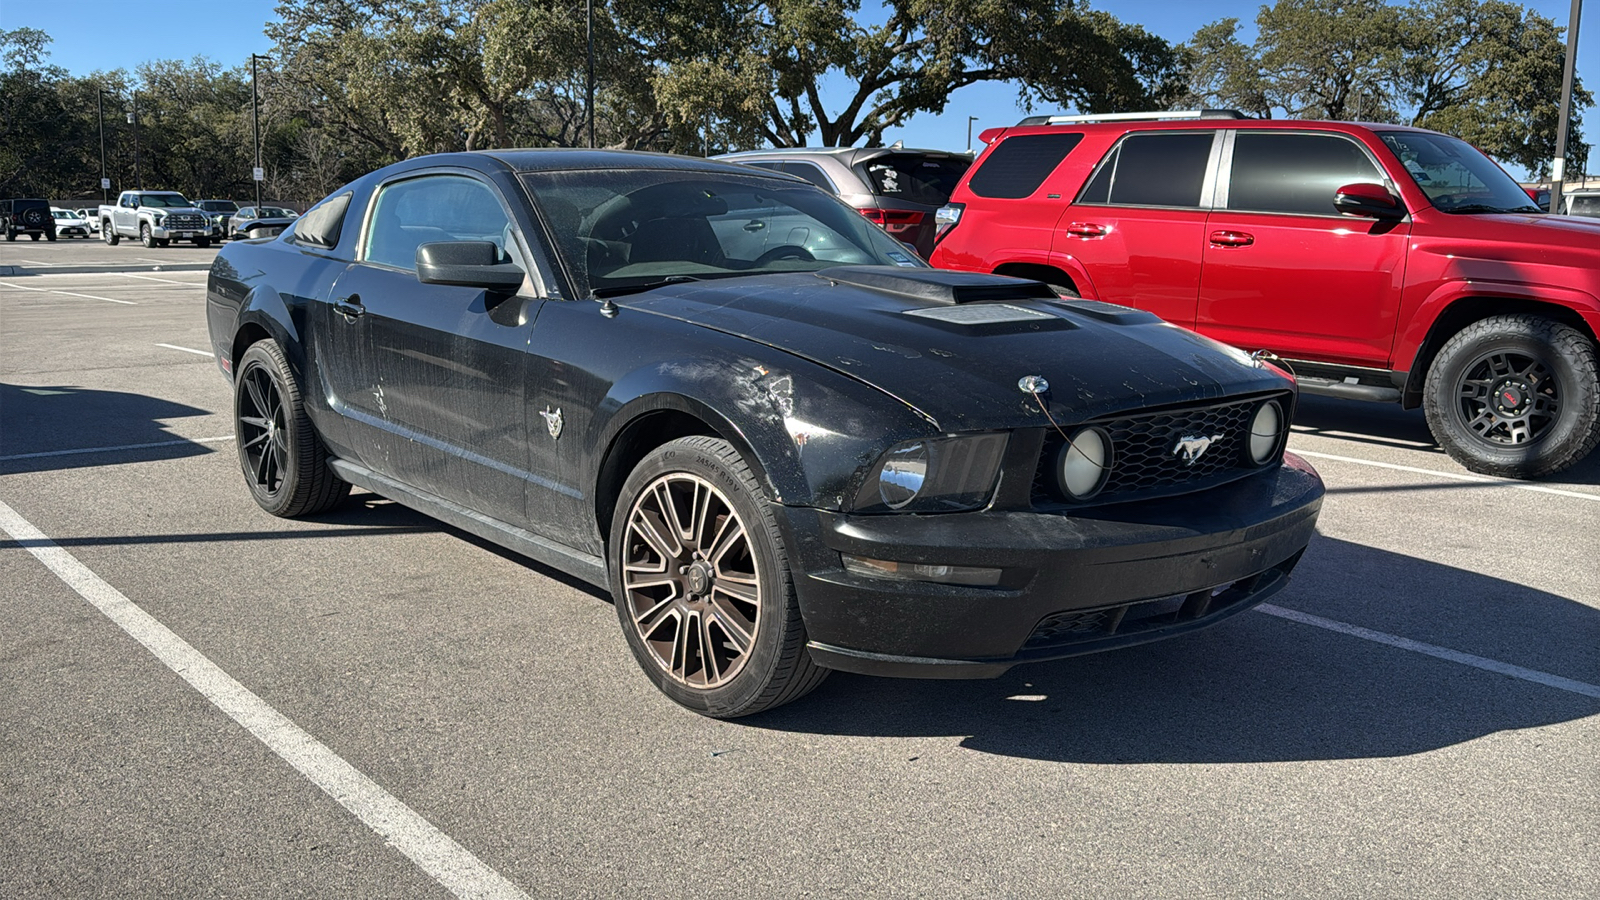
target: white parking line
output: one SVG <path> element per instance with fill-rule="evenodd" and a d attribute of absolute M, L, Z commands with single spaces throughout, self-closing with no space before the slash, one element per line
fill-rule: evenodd
<path fill-rule="evenodd" d="M 159 278 L 123 272 L 114 273 L 123 277 L 154 282 L 160 282 L 168 284 L 192 287 L 203 285 L 204 281 L 196 282 L 177 281 L 169 279 Z"/>
<path fill-rule="evenodd" d="M 1449 472 L 1296 449 L 1290 449 L 1295 455 L 1348 463 L 1411 473 L 1429 475 L 1449 479 L 1479 483 L 1528 491 L 1600 502 L 1600 495 L 1554 488 L 1517 481 L 1470 474 Z"/>
<path fill-rule="evenodd" d="M 214 357 L 214 354 L 208 351 L 161 343 L 157 343 L 156 346 L 203 356 L 210 358 Z"/>
<path fill-rule="evenodd" d="M 29 523 L 0 500 L 0 529 L 29 551 L 59 579 L 147 649 L 154 656 L 217 707 L 457 897 L 528 899 L 527 895 L 434 825 L 276 710 Z"/>
<path fill-rule="evenodd" d="M 1270 604 L 1262 604 L 1255 609 L 1266 614 L 1374 642 L 1418 653 L 1593 698 L 1600 699 L 1600 686 L 1513 665 L 1357 626 Z"/>
<path fill-rule="evenodd" d="M 233 441 L 234 435 L 227 436 L 194 438 L 138 444 L 85 448 L 38 452 L 0 456 L 0 462 L 37 458 L 126 451 L 172 446 L 194 443 L 207 443 Z"/>
<path fill-rule="evenodd" d="M 83 294 L 67 291 L 31 287 L 20 285 L 6 285 L 6 289 L 12 289 L 36 292 L 44 292 L 96 300 L 126 305 L 139 305 L 133 301 Z"/>

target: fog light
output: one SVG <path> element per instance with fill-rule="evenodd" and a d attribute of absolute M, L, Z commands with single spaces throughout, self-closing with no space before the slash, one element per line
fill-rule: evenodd
<path fill-rule="evenodd" d="M 898 562 L 873 559 L 842 554 L 843 565 L 846 571 L 859 576 L 902 581 L 915 581 L 958 585 L 991 586 L 998 584 L 1002 569 Z"/>
<path fill-rule="evenodd" d="M 1248 444 L 1251 461 L 1256 465 L 1263 465 L 1270 461 L 1277 452 L 1284 430 L 1283 414 L 1278 402 L 1269 400 L 1260 406 L 1252 419 Z"/>
<path fill-rule="evenodd" d="M 1084 500 L 1090 498 L 1100 491 L 1108 478 L 1111 467 L 1111 440 L 1101 428 L 1087 427 L 1073 433 L 1059 454 L 1058 479 L 1060 487 L 1071 500 Z"/>

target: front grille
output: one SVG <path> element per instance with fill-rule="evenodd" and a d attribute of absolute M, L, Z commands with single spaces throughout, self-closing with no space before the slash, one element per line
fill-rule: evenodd
<path fill-rule="evenodd" d="M 1109 434 L 1113 449 L 1112 469 L 1103 488 L 1088 503 L 1121 502 L 1199 490 L 1237 478 L 1258 469 L 1249 461 L 1246 446 L 1251 418 L 1266 396 L 1224 403 L 1164 410 L 1091 421 Z M 1047 435 L 1034 482 L 1033 501 L 1035 506 L 1054 506 L 1068 502 L 1056 484 L 1055 467 L 1066 437 L 1052 429 Z M 1179 452 L 1179 442 L 1191 438 L 1211 438 L 1208 448 L 1190 463 Z M 1287 413 L 1290 407 L 1286 395 L 1277 398 Z"/>
<path fill-rule="evenodd" d="M 166 216 L 165 227 L 171 230 L 202 230 L 207 222 L 203 216 L 192 214 L 175 214 Z"/>

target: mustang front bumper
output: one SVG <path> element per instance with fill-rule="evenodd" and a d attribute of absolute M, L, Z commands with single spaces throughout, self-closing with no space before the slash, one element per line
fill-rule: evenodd
<path fill-rule="evenodd" d="M 998 676 L 1015 664 L 1091 653 L 1169 637 L 1207 626 L 1257 605 L 1283 586 L 1313 533 L 1324 490 L 1319 475 L 1304 461 L 1288 454 L 1280 467 L 1192 495 L 1089 508 L 1069 514 L 1022 511 L 994 511 L 959 514 L 854 516 L 806 508 L 776 507 L 795 563 L 796 587 L 814 661 L 826 667 L 867 674 L 929 678 L 985 678 Z M 1001 569 L 996 587 L 977 587 L 877 578 L 844 571 L 840 554 L 914 564 Z"/>

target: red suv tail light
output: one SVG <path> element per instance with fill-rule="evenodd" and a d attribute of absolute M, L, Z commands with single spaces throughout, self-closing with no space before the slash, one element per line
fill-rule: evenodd
<path fill-rule="evenodd" d="M 858 211 L 867 218 L 884 228 L 891 235 L 900 236 L 920 225 L 924 221 L 925 213 L 918 211 L 891 210 L 876 208 L 860 208 Z"/>

